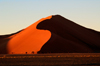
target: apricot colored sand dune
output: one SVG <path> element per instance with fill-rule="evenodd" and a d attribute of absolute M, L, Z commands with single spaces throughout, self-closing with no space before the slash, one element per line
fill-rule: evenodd
<path fill-rule="evenodd" d="M 49 19 L 53 16 L 48 16 L 50 17 L 43 18 L 38 21 L 25 29 L 19 33 L 11 36 L 7 38 L 11 38 L 8 43 L 7 46 L 8 55 L 9 54 L 13 54 L 11 53 L 18 54 L 25 54 L 26 51 L 28 54 L 31 54 L 33 50 L 35 54 L 36 52 L 37 54 L 37 50 L 38 52 L 44 44 L 50 39 L 51 35 L 50 31 L 48 30 L 42 30 L 36 29 L 37 24 L 41 22 L 41 21 L 47 19 Z"/>
<path fill-rule="evenodd" d="M 55 16 L 51 16 L 44 18 L 43 18 L 33 24 L 25 29 L 22 30 L 16 33 L 9 35 L 4 35 L 0 36 L 0 53 L 3 54 L 26 54 L 24 53 L 31 54 L 33 51 L 36 55 L 36 53 L 89 53 L 100 52 L 100 32 L 98 32 L 94 30 L 86 28 L 75 23 L 59 15 L 53 15 Z"/>

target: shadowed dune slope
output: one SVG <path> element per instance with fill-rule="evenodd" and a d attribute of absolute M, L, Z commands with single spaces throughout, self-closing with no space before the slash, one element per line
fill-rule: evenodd
<path fill-rule="evenodd" d="M 27 54 L 31 54 L 34 50 L 35 55 L 38 51 L 38 53 L 87 53 L 100 52 L 100 32 L 98 32 L 94 30 L 86 28 L 75 23 L 59 15 L 54 15 L 52 16 L 48 16 L 50 17 L 43 18 L 31 25 L 25 29 L 22 30 L 16 33 L 12 33 L 14 34 L 0 36 L 0 53 L 3 54 L 7 53 L 8 54 L 25 54 L 27 51 Z"/>
<path fill-rule="evenodd" d="M 38 53 L 42 53 L 51 52 L 55 53 L 58 52 L 63 52 L 61 53 L 66 52 L 75 52 L 79 53 L 88 52 L 100 52 L 100 32 L 94 31 L 94 30 L 83 27 L 67 19 L 66 19 L 63 17 L 59 15 L 56 15 L 51 18 L 52 19 L 45 20 L 38 24 L 37 27 L 39 29 L 43 29 L 50 30 L 52 34 L 51 39 L 45 44 L 44 45 Z"/>

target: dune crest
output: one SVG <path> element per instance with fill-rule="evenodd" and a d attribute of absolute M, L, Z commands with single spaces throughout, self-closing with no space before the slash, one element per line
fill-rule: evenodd
<path fill-rule="evenodd" d="M 44 18 L 43 18 L 34 23 L 28 27 L 15 33 L 7 35 L 4 35 L 0 36 L 0 54 L 30 54 L 35 53 L 33 54 L 42 53 L 97 53 L 99 52 L 100 54 L 100 32 L 84 27 L 78 24 L 59 15 L 55 15 L 51 16 L 48 17 Z"/>
<path fill-rule="evenodd" d="M 36 29 L 37 24 L 44 20 L 49 19 L 53 18 L 51 17 L 53 16 L 48 16 L 50 17 L 43 18 L 33 24 L 22 31 L 20 33 L 16 34 L 17 35 L 13 37 L 12 35 L 13 38 L 8 42 L 7 46 L 8 54 L 13 54 L 11 53 L 18 54 L 25 54 L 26 51 L 29 55 L 30 54 L 32 53 L 32 50 L 36 55 L 37 51 L 39 51 L 44 44 L 50 39 L 51 35 L 50 31 L 48 30 L 42 30 Z"/>

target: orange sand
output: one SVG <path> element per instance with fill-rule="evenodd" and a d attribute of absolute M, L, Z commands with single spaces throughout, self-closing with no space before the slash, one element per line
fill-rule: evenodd
<path fill-rule="evenodd" d="M 52 17 L 53 16 L 48 16 L 50 17 L 43 18 L 33 24 L 22 31 L 15 35 L 10 37 L 11 38 L 13 38 L 8 42 L 7 46 L 8 54 L 13 54 L 11 53 L 16 54 L 25 54 L 27 51 L 27 54 L 31 54 L 33 50 L 36 55 L 37 53 L 45 43 L 49 40 L 51 36 L 51 32 L 48 30 L 40 30 L 35 27 L 42 21 L 47 19 L 51 19 Z"/>

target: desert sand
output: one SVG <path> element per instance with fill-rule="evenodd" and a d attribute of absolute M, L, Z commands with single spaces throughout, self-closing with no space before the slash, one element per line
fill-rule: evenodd
<path fill-rule="evenodd" d="M 35 53 L 33 54 L 42 53 L 91 53 L 100 52 L 100 32 L 96 31 L 92 29 L 87 28 L 77 24 L 74 22 L 63 17 L 59 15 L 54 15 L 44 18 L 41 19 L 34 23 L 28 27 L 18 32 L 12 34 L 6 35 L 1 35 L 0 38 L 0 54 L 23 54 L 27 53 L 28 54 L 32 54 L 33 51 Z"/>

